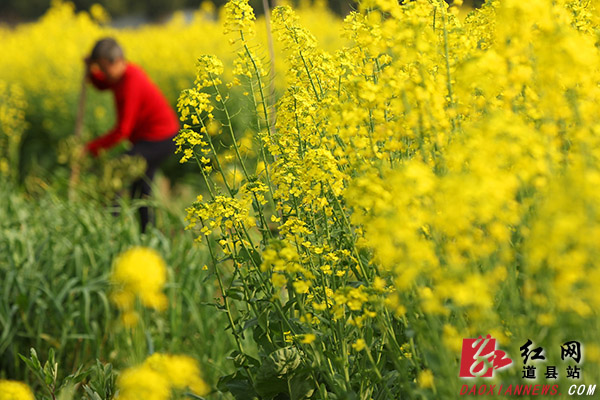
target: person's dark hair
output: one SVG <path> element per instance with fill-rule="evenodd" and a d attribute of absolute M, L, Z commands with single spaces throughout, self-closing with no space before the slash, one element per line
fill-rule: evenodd
<path fill-rule="evenodd" d="M 111 38 L 104 38 L 97 41 L 92 50 L 90 57 L 91 61 L 96 61 L 100 59 L 105 59 L 111 62 L 124 58 L 124 54 L 122 49 L 115 39 Z"/>

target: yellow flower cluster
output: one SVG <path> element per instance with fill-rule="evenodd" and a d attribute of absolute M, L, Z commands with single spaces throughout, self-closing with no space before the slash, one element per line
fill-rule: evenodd
<path fill-rule="evenodd" d="M 240 200 L 226 196 L 218 195 L 209 202 L 202 202 L 202 197 L 200 196 L 193 206 L 187 209 L 187 214 L 186 221 L 188 221 L 188 229 L 195 227 L 199 222 L 203 225 L 201 232 L 205 235 L 210 235 L 216 228 L 220 228 L 224 232 L 244 226 L 250 227 L 254 226 L 253 218 L 249 214 L 250 199 L 246 197 Z"/>
<path fill-rule="evenodd" d="M 24 383 L 16 381 L 6 380 L 0 379 L 0 400 L 35 400 L 35 398 L 29 387 Z"/>
<path fill-rule="evenodd" d="M 129 326 L 134 326 L 137 322 L 137 315 L 135 311 L 135 301 L 137 297 L 143 305 L 158 310 L 163 310 L 168 306 L 168 301 L 162 290 L 167 278 L 167 268 L 161 256 L 154 249 L 142 247 L 134 247 L 119 255 L 115 262 L 111 275 L 111 282 L 115 285 L 110 298 L 122 312 L 122 321 Z"/>
<path fill-rule="evenodd" d="M 14 178 L 18 172 L 18 156 L 19 148 L 23 134 L 27 126 L 25 119 L 25 115 L 27 104 L 24 91 L 18 84 L 8 84 L 0 79 L 0 175 L 6 176 Z"/>
<path fill-rule="evenodd" d="M 600 294 L 596 286 L 600 279 L 600 272 L 596 266 L 600 255 L 595 239 L 600 232 L 600 222 L 597 211 L 600 193 L 597 189 L 600 176 L 600 170 L 587 165 L 575 164 L 562 175 L 553 180 L 546 189 L 548 194 L 542 199 L 537 207 L 538 216 L 529 231 L 525 248 L 531 273 L 538 279 L 527 283 L 523 292 L 525 298 L 540 307 L 550 318 L 540 315 L 537 322 L 541 325 L 553 325 L 557 323 L 555 314 L 559 312 L 575 314 L 583 318 L 593 317 L 596 309 L 600 304 Z"/>
<path fill-rule="evenodd" d="M 280 241 L 273 241 L 267 249 L 262 253 L 262 263 L 260 267 L 262 271 L 272 271 L 271 280 L 275 287 L 282 287 L 286 285 L 288 281 L 287 275 L 292 277 L 293 287 L 298 294 L 308 293 L 310 286 L 315 278 L 314 274 L 300 263 L 299 255 L 295 249 L 284 242 Z"/>
<path fill-rule="evenodd" d="M 288 6 L 281 6 L 273 9 L 274 25 L 274 31 L 278 33 L 278 39 L 283 43 L 285 50 L 293 50 L 293 53 L 302 52 L 309 52 L 316 49 L 316 38 L 307 30 L 299 25 L 299 19 L 295 12 Z"/>
<path fill-rule="evenodd" d="M 117 381 L 119 392 L 117 399 L 124 400 L 170 400 L 173 390 L 182 390 L 188 388 L 194 395 L 203 396 L 209 392 L 209 388 L 200 375 L 200 371 L 196 361 L 188 356 L 161 354 L 155 353 L 146 359 L 143 364 L 127 369 L 120 374 Z"/>
<path fill-rule="evenodd" d="M 188 128 L 183 128 L 175 138 L 175 143 L 177 147 L 176 153 L 183 153 L 183 154 L 179 162 L 183 163 L 194 157 L 195 153 L 194 147 L 199 146 L 206 146 L 209 144 L 203 141 L 200 134 L 195 131 Z M 202 151 L 206 150 L 203 147 Z"/>
<path fill-rule="evenodd" d="M 225 28 L 224 33 L 236 32 L 240 31 L 245 37 L 250 36 L 255 34 L 255 26 L 254 22 L 256 19 L 253 8 L 249 5 L 247 1 L 241 0 L 228 1 L 224 8 L 225 19 L 224 24 Z"/>
<path fill-rule="evenodd" d="M 207 87 L 212 87 L 213 85 L 217 85 L 221 83 L 220 79 L 218 78 L 223 72 L 223 64 L 219 59 L 213 56 L 203 55 L 197 60 L 196 67 L 197 73 L 195 83 L 198 90 Z"/>
<path fill-rule="evenodd" d="M 221 61 L 213 56 L 201 56 L 197 61 L 197 71 L 194 88 L 183 90 L 179 97 L 177 106 L 181 121 L 185 122 L 183 128 L 175 139 L 177 147 L 176 153 L 184 152 L 180 162 L 183 163 L 194 157 L 198 162 L 195 151 L 195 147 L 199 145 L 202 147 L 201 151 L 203 155 L 208 155 L 211 151 L 209 147 L 209 142 L 202 140 L 202 134 L 208 134 L 207 126 L 214 122 L 214 117 L 212 113 L 214 109 L 211 102 L 211 95 L 201 90 L 208 87 L 215 87 L 221 83 L 220 76 L 223 72 L 223 65 Z M 208 164 L 208 159 L 203 156 L 203 164 Z M 210 172 L 209 168 L 206 172 Z"/>

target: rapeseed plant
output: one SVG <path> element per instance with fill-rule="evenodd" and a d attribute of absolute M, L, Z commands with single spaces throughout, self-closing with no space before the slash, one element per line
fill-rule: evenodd
<path fill-rule="evenodd" d="M 597 131 L 600 72 L 597 67 L 599 14 L 591 2 L 540 0 L 532 3 L 491 1 L 461 22 L 443 1 L 425 0 L 400 3 L 377 0 L 363 2 L 344 21 L 344 33 L 350 44 L 334 53 L 323 51 L 289 6 L 273 9 L 274 32 L 286 50 L 286 89 L 276 103 L 276 119 L 265 86 L 265 72 L 249 50 L 238 54 L 235 85 L 243 84 L 256 111 L 255 161 L 241 155 L 230 123 L 209 136 L 204 125 L 212 119 L 212 106 L 230 115 L 221 82 L 226 69 L 197 71 L 204 86 L 219 94 L 212 103 L 181 114 L 183 122 L 198 135 L 188 142 L 188 159 L 196 158 L 209 193 L 191 208 L 190 227 L 199 230 L 213 257 L 213 264 L 238 346 L 238 372 L 225 379 L 250 386 L 258 396 L 266 394 L 264 367 L 291 347 L 302 354 L 299 370 L 271 376 L 271 383 L 301 377 L 312 382 L 304 395 L 378 397 L 453 397 L 458 393 L 457 364 L 463 339 L 490 333 L 517 356 L 521 339 L 532 336 L 552 347 L 578 333 L 580 340 L 593 340 L 586 332 L 595 324 L 595 251 L 592 244 L 597 226 L 595 206 L 598 152 Z M 243 0 L 235 0 L 226 9 L 226 31 L 236 37 L 231 43 L 255 51 L 252 34 L 253 15 Z M 232 144 L 233 165 L 241 172 L 235 179 L 224 173 L 224 165 L 212 142 L 227 136 Z M 250 328 L 260 349 L 259 369 L 240 341 Z M 232 285 L 224 284 L 221 271 L 227 261 L 234 266 Z M 261 182 L 261 200 L 241 188 Z M 214 235 L 222 254 L 215 252 L 208 235 Z M 259 175 L 250 174 L 252 162 L 261 164 Z M 192 97 L 183 92 L 180 103 L 189 103 Z M 245 206 L 219 207 L 226 203 Z M 520 374 L 508 372 L 510 380 Z"/>

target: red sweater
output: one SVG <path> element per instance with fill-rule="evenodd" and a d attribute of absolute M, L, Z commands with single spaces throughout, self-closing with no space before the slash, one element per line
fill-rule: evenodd
<path fill-rule="evenodd" d="M 132 143 L 139 141 L 161 141 L 174 136 L 179 131 L 179 122 L 176 114 L 158 88 L 149 78 L 141 68 L 128 62 L 125 72 L 119 81 L 111 85 L 105 81 L 102 73 L 91 73 L 91 83 L 100 90 L 110 89 L 114 94 L 117 114 L 117 124 L 111 131 L 87 144 L 87 149 L 95 156 L 100 149 L 108 149 L 126 138 Z"/>

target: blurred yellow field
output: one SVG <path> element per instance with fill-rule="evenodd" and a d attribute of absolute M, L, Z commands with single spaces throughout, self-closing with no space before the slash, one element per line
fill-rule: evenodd
<path fill-rule="evenodd" d="M 214 7 L 207 2 L 187 21 L 183 13 L 177 14 L 165 25 L 144 25 L 137 28 L 114 29 L 107 24 L 110 18 L 98 4 L 88 12 L 75 13 L 73 5 L 67 2 L 58 1 L 38 22 L 19 25 L 15 28 L 0 27 L 0 43 L 6 55 L 0 62 L 0 80 L 21 86 L 29 98 L 35 99 L 35 112 L 41 116 L 43 129 L 54 132 L 67 129 L 63 124 L 72 118 L 83 72 L 83 58 L 88 54 L 96 40 L 106 36 L 116 37 L 122 44 L 128 59 L 142 66 L 174 104 L 181 90 L 189 86 L 193 80 L 195 72 L 195 61 L 201 54 L 215 54 L 222 58 L 229 67 L 226 72 L 231 75 L 237 48 L 229 46 L 229 40 L 223 32 L 222 21 Z M 332 49 L 340 45 L 341 20 L 328 11 L 325 6 L 311 7 L 302 8 L 301 13 L 325 49 Z M 276 78 L 279 87 L 283 87 L 286 66 L 283 62 L 278 62 Z M 95 118 L 103 118 L 112 113 L 110 107 L 100 106 L 93 110 Z M 267 32 L 263 18 L 257 24 L 257 31 L 261 42 L 265 44 Z M 279 58 L 281 53 L 278 45 Z"/>

